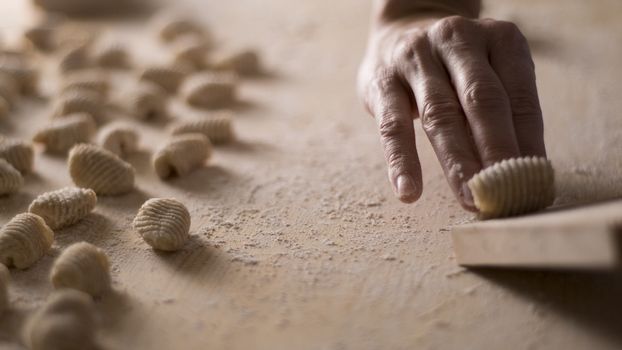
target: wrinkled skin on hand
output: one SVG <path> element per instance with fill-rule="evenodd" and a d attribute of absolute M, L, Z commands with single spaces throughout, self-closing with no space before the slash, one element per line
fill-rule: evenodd
<path fill-rule="evenodd" d="M 367 53 L 359 72 L 359 92 L 368 110 L 377 122 L 388 168 L 389 178 L 398 197 L 405 203 L 415 202 L 422 194 L 422 172 L 416 149 L 413 118 L 420 117 L 422 126 L 441 164 L 449 184 L 461 205 L 467 210 L 476 211 L 466 182 L 481 169 L 507 158 L 523 156 L 546 156 L 543 134 L 542 115 L 535 80 L 534 66 L 526 39 L 514 24 L 490 19 L 470 19 L 458 16 L 428 18 L 406 18 L 399 21 L 378 24 L 372 32 Z"/>

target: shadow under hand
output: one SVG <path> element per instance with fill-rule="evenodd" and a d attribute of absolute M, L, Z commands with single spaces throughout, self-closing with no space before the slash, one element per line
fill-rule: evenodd
<path fill-rule="evenodd" d="M 574 320 L 618 345 L 622 346 L 622 269 L 608 272 L 584 271 L 580 272 L 560 271 L 539 272 L 531 271 L 475 269 L 471 271 L 490 281 L 514 292 L 521 296 L 531 300 L 543 308 Z"/>

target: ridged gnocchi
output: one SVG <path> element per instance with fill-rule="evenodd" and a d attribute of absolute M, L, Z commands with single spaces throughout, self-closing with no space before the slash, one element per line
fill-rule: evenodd
<path fill-rule="evenodd" d="M 48 227 L 43 219 L 37 215 L 30 213 L 23 213 L 17 215 L 4 226 L 0 231 L 0 262 L 8 267 L 15 267 L 19 269 L 25 269 L 31 266 L 48 252 L 53 242 L 54 238 L 54 232 Z"/>
<path fill-rule="evenodd" d="M 175 136 L 166 144 L 153 155 L 153 164 L 156 174 L 162 179 L 166 179 L 176 175 L 179 176 L 184 176 L 196 169 L 204 165 L 211 155 L 211 145 L 208 139 L 202 134 L 193 133 L 195 134 L 186 134 Z"/>
<path fill-rule="evenodd" d="M 258 54 L 252 50 L 245 50 L 233 54 L 215 63 L 213 67 L 218 70 L 230 70 L 235 72 L 241 75 L 254 75 L 260 72 L 260 62 Z"/>
<path fill-rule="evenodd" d="M 4 97 L 0 96 L 0 120 L 2 120 L 6 119 L 9 115 L 11 107 L 9 103 Z"/>
<path fill-rule="evenodd" d="M 207 54 L 209 50 L 209 44 L 202 38 L 194 36 L 186 36 L 181 38 L 176 42 L 174 50 L 174 58 L 176 63 L 183 64 L 189 64 L 196 70 L 204 69 L 207 65 Z"/>
<path fill-rule="evenodd" d="M 18 85 L 20 93 L 26 95 L 31 95 L 36 93 L 37 91 L 39 79 L 39 72 L 30 64 L 19 58 L 8 59 L 0 60 L 0 73 L 10 76 Z"/>
<path fill-rule="evenodd" d="M 24 31 L 24 40 L 38 50 L 45 52 L 54 50 L 56 47 L 56 42 L 54 36 L 55 31 L 53 27 L 42 25 L 38 25 L 28 29 Z"/>
<path fill-rule="evenodd" d="M 98 144 L 102 146 L 105 149 L 113 153 L 122 158 L 138 151 L 140 137 L 136 129 L 132 126 L 121 123 L 113 123 L 107 125 L 100 130 L 98 134 Z"/>
<path fill-rule="evenodd" d="M 65 73 L 73 71 L 82 70 L 87 68 L 91 65 L 90 60 L 88 47 L 85 45 L 80 45 L 75 47 L 70 48 L 63 52 L 58 64 L 61 72 Z"/>
<path fill-rule="evenodd" d="M 108 77 L 103 72 L 96 70 L 86 70 L 72 73 L 66 76 L 61 87 L 61 93 L 66 93 L 69 91 L 75 91 L 80 92 L 86 90 L 91 91 L 96 93 L 105 99 L 108 95 L 110 87 L 110 83 Z"/>
<path fill-rule="evenodd" d="M 90 114 L 84 113 L 75 113 L 63 118 L 52 121 L 49 125 L 38 131 L 33 138 L 34 142 L 44 144 L 47 152 L 56 153 L 65 153 L 75 144 L 88 142 L 95 133 L 97 126 Z"/>
<path fill-rule="evenodd" d="M 34 150 L 32 144 L 18 139 L 8 138 L 0 136 L 0 159 L 4 159 L 22 174 L 28 173 L 32 171 L 34 162 Z"/>
<path fill-rule="evenodd" d="M 47 299 L 45 304 L 27 321 L 24 333 L 24 341 L 30 350 L 92 350 L 101 349 L 96 339 L 97 323 L 95 306 L 92 299 L 88 294 L 72 289 L 57 290 Z"/>
<path fill-rule="evenodd" d="M 0 73 L 0 95 L 6 102 L 12 108 L 18 100 L 20 91 L 19 92 L 19 87 L 15 79 L 7 74 Z"/>
<path fill-rule="evenodd" d="M 107 255 L 99 248 L 87 242 L 79 242 L 73 244 L 65 249 L 53 264 L 50 276 L 51 282 L 56 289 L 67 288 L 75 289 L 86 293 L 94 297 L 100 297 L 111 289 L 110 266 Z"/>
<path fill-rule="evenodd" d="M 76 223 L 88 215 L 95 207 L 97 203 L 97 198 L 96 194 L 93 190 L 80 188 L 68 187 L 45 193 L 37 197 L 29 206 L 28 211 L 41 217 L 51 229 L 56 230 Z"/>
<path fill-rule="evenodd" d="M 18 192 L 23 185 L 24 181 L 21 173 L 5 160 L 0 158 L 0 196 L 11 194 Z"/>
<path fill-rule="evenodd" d="M 209 139 L 212 144 L 224 144 L 233 141 L 235 137 L 232 126 L 232 122 L 231 113 L 227 112 L 217 112 L 207 117 L 199 119 L 188 121 L 179 122 L 173 125 L 170 132 L 174 135 L 177 135 L 189 133 L 200 133 L 205 135 Z"/>
<path fill-rule="evenodd" d="M 166 14 L 156 19 L 156 29 L 161 40 L 167 43 L 172 42 L 182 37 L 190 35 L 205 37 L 205 30 L 200 24 L 188 18 L 184 18 L 176 14 L 174 15 Z"/>
<path fill-rule="evenodd" d="M 126 95 L 124 103 L 128 114 L 133 117 L 140 120 L 153 120 L 164 119 L 168 117 L 167 102 L 167 92 L 158 85 L 151 82 L 141 82 L 130 91 Z"/>
<path fill-rule="evenodd" d="M 169 198 L 154 198 L 145 202 L 141 207 L 133 222 L 133 228 L 149 245 L 158 250 L 171 251 L 175 251 L 181 249 L 188 240 L 191 221 L 190 215 L 186 207 L 180 202 L 175 199 Z"/>
<path fill-rule="evenodd" d="M 68 162 L 70 175 L 75 185 L 79 187 L 92 189 L 99 195 L 119 195 L 127 193 L 133 190 L 135 174 L 133 167 L 113 153 L 98 146 L 86 144 L 79 144 L 70 149 Z"/>
<path fill-rule="evenodd" d="M 9 297 L 8 288 L 10 281 L 10 273 L 6 266 L 0 263 L 0 317 L 4 311 L 8 308 L 9 304 Z"/>
<path fill-rule="evenodd" d="M 103 123 L 106 119 L 105 103 L 99 94 L 85 89 L 86 90 L 71 90 L 60 96 L 55 103 L 53 115 L 54 118 L 60 118 L 77 113 L 86 113 L 92 116 L 97 123 Z"/>
<path fill-rule="evenodd" d="M 153 83 L 161 87 L 168 93 L 172 94 L 176 93 L 183 80 L 184 80 L 188 73 L 181 65 L 175 65 L 168 67 L 150 67 L 143 70 L 139 77 L 139 80 Z"/>
<path fill-rule="evenodd" d="M 555 198 L 554 170 L 549 160 L 543 157 L 523 157 L 504 160 L 480 171 L 469 180 L 467 184 L 472 193 L 475 205 L 479 211 L 480 217 L 485 218 L 503 217 L 523 214 L 543 209 L 552 204 Z"/>
<path fill-rule="evenodd" d="M 103 68 L 120 69 L 130 68 L 130 60 L 128 52 L 126 48 L 119 44 L 109 44 L 109 45 L 101 47 L 95 56 L 95 62 L 98 66 Z"/>
<path fill-rule="evenodd" d="M 190 105 L 198 108 L 211 109 L 215 109 L 227 107 L 235 102 L 237 93 L 237 78 L 235 74 L 224 72 L 208 72 L 206 73 L 198 73 L 191 76 L 185 81 L 181 89 L 181 94 L 186 102 Z"/>

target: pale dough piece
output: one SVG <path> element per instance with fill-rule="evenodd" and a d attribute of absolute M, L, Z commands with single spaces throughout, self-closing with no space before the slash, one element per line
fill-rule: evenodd
<path fill-rule="evenodd" d="M 109 79 L 106 73 L 100 70 L 94 69 L 96 70 L 85 70 L 71 73 L 65 77 L 61 87 L 61 93 L 65 93 L 69 91 L 80 91 L 87 90 L 95 92 L 100 95 L 102 99 L 107 98 L 110 87 Z"/>
<path fill-rule="evenodd" d="M 175 199 L 161 198 L 154 198 L 145 202 L 141 207 L 133 222 L 133 227 L 149 245 L 155 249 L 167 251 L 175 251 L 181 249 L 189 238 L 189 232 L 191 221 L 190 215 L 186 207 L 180 202 Z"/>
<path fill-rule="evenodd" d="M 88 142 L 96 131 L 96 124 L 90 114 L 86 113 L 75 113 L 61 119 L 52 121 L 49 125 L 37 132 L 33 138 L 34 142 L 45 144 L 46 151 L 54 153 L 65 153 L 75 144 Z"/>
<path fill-rule="evenodd" d="M 53 118 L 62 118 L 75 113 L 86 113 L 92 116 L 97 123 L 102 123 L 106 121 L 106 106 L 104 101 L 99 94 L 87 89 L 81 90 L 70 90 L 62 95 L 57 99 L 53 108 Z"/>
<path fill-rule="evenodd" d="M 198 73 L 191 76 L 185 81 L 181 89 L 181 93 L 186 103 L 194 107 L 208 109 L 215 109 L 227 107 L 234 103 L 236 99 L 237 89 L 237 77 L 235 74 L 226 72 L 208 72 L 206 73 Z"/>
<path fill-rule="evenodd" d="M 99 145 L 120 157 L 125 157 L 132 153 L 138 152 L 139 146 L 139 141 L 140 137 L 136 129 L 132 126 L 121 123 L 114 123 L 107 125 L 100 130 L 98 134 L 98 143 Z"/>
<path fill-rule="evenodd" d="M 63 73 L 69 73 L 67 72 L 82 70 L 90 67 L 91 65 L 89 54 L 89 50 L 87 45 L 81 45 L 74 47 L 70 48 L 63 52 L 58 64 L 59 70 Z"/>
<path fill-rule="evenodd" d="M 7 100 L 4 97 L 0 96 L 0 120 L 8 119 L 7 118 L 10 113 L 11 106 Z"/>
<path fill-rule="evenodd" d="M 10 267 L 14 266 L 19 269 L 25 269 L 29 267 L 46 254 L 53 242 L 54 238 L 54 233 L 46 224 L 43 218 L 31 213 L 23 213 L 17 215 L 4 226 L 0 231 L 0 263 Z"/>
<path fill-rule="evenodd" d="M 169 43 L 183 37 L 191 35 L 193 36 L 206 37 L 206 31 L 200 24 L 191 19 L 178 14 L 165 13 L 156 18 L 155 25 L 157 31 L 160 39 L 164 42 Z"/>
<path fill-rule="evenodd" d="M 254 75 L 260 72 L 260 64 L 259 55 L 254 51 L 249 49 L 238 52 L 224 58 L 214 64 L 213 68 L 219 70 L 231 70 L 241 75 Z"/>
<path fill-rule="evenodd" d="M 173 176 L 184 176 L 196 169 L 204 165 L 211 155 L 211 145 L 209 141 L 203 134 L 194 133 L 192 134 L 185 134 L 174 137 L 153 155 L 153 166 L 158 176 L 162 179 L 166 179 Z"/>
<path fill-rule="evenodd" d="M 36 311 L 26 324 L 24 332 L 24 340 L 29 349 L 34 350 L 92 350 L 101 349 L 96 340 L 97 323 L 95 306 L 92 299 L 88 294 L 72 289 L 62 289 L 54 292 L 40 309 Z"/>
<path fill-rule="evenodd" d="M 3 312 L 10 306 L 9 300 L 9 294 L 8 289 L 10 281 L 10 273 L 8 269 L 4 264 L 0 264 L 0 318 Z"/>
<path fill-rule="evenodd" d="M 36 94 L 39 80 L 39 72 L 29 63 L 19 57 L 14 57 L 10 58 L 4 57 L 4 59 L 0 60 L 0 73 L 5 74 L 13 78 L 19 88 L 20 93 L 27 95 Z"/>
<path fill-rule="evenodd" d="M 51 282 L 56 289 L 67 288 L 75 289 L 89 294 L 94 297 L 100 297 L 111 289 L 110 266 L 107 255 L 101 249 L 87 242 L 79 242 L 73 244 L 64 250 L 54 263 L 50 275 Z"/>
<path fill-rule="evenodd" d="M 182 64 L 189 64 L 196 70 L 205 69 L 207 65 L 206 57 L 210 47 L 208 43 L 201 37 L 193 36 L 186 36 L 181 38 L 175 43 L 174 52 L 174 56 L 175 62 Z"/>
<path fill-rule="evenodd" d="M 125 100 L 123 103 L 126 108 L 128 114 L 139 120 L 153 120 L 164 119 L 168 117 L 168 113 L 167 108 L 168 98 L 166 90 L 154 83 L 148 81 L 144 81 L 133 87 L 125 96 Z"/>
<path fill-rule="evenodd" d="M 188 73 L 187 69 L 181 65 L 177 64 L 178 65 L 155 67 L 150 67 L 143 70 L 139 76 L 139 80 L 153 83 L 161 87 L 169 94 L 175 94 Z"/>
<path fill-rule="evenodd" d="M 188 121 L 179 122 L 173 125 L 171 132 L 173 135 L 177 135 L 189 133 L 201 133 L 208 137 L 208 138 L 212 144 L 224 144 L 233 141 L 235 137 L 232 126 L 232 116 L 231 112 L 216 112 L 204 118 Z"/>
<path fill-rule="evenodd" d="M 8 74 L 0 73 L 0 95 L 8 104 L 12 108 L 16 103 L 19 97 L 19 87 L 15 79 Z"/>
<path fill-rule="evenodd" d="M 103 68 L 122 69 L 128 68 L 131 66 L 130 61 L 129 54 L 127 50 L 124 46 L 114 43 L 116 44 L 108 44 L 107 46 L 101 47 L 95 56 L 95 62 L 98 66 Z"/>
<path fill-rule="evenodd" d="M 23 185 L 24 181 L 21 173 L 17 170 L 9 163 L 5 159 L 0 159 L 0 196 L 16 193 Z"/>
<path fill-rule="evenodd" d="M 554 171 L 550 161 L 543 157 L 525 157 L 504 160 L 489 167 L 479 172 L 470 179 L 467 184 L 472 193 L 475 205 L 481 218 L 489 218 L 513 216 L 541 210 L 551 205 L 555 198 L 555 190 Z"/>
<path fill-rule="evenodd" d="M 134 187 L 134 182 L 135 172 L 132 166 L 113 153 L 98 146 L 86 144 L 79 144 L 70 149 L 68 162 L 69 168 L 69 172 L 74 183 L 79 187 L 92 189 L 99 195 L 120 195 L 130 192 Z"/>
<path fill-rule="evenodd" d="M 28 173 L 32 171 L 34 162 L 34 150 L 32 144 L 22 140 L 10 138 L 7 138 L 0 136 L 0 159 L 4 159 L 22 174 Z"/>
<path fill-rule="evenodd" d="M 96 194 L 93 190 L 79 188 L 67 187 L 61 189 L 45 193 L 37 197 L 29 206 L 28 211 L 43 218 L 48 226 L 54 230 L 62 228 L 76 223 L 89 214 L 95 207 L 97 203 L 97 198 Z"/>

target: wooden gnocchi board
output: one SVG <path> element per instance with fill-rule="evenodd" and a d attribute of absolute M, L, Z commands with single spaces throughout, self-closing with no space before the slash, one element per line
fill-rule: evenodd
<path fill-rule="evenodd" d="M 453 227 L 452 232 L 453 245 L 458 263 L 463 266 L 482 267 L 548 268 L 555 269 L 591 269 L 614 268 L 619 265 L 622 233 L 622 200 L 569 209 L 559 209 L 537 214 L 514 218 L 498 219 L 467 224 Z"/>

